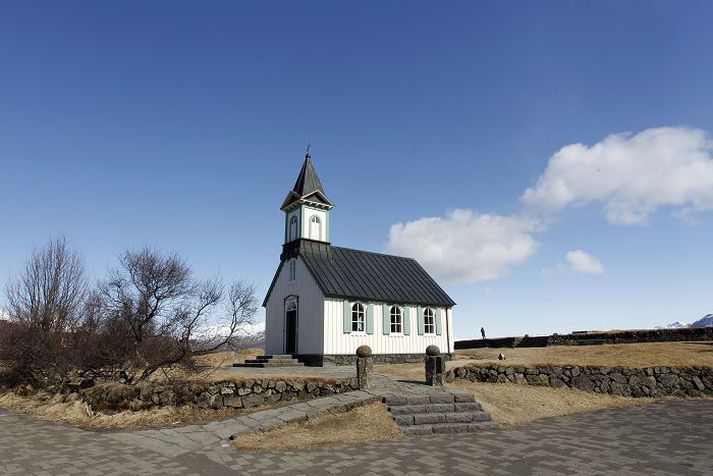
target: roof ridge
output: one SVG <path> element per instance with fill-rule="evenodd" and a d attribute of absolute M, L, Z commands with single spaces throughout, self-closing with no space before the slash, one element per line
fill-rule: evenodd
<path fill-rule="evenodd" d="M 336 246 L 332 246 L 332 249 L 339 249 L 349 251 L 353 251 L 361 253 L 387 257 L 402 259 L 417 262 L 417 260 L 411 257 L 402 256 L 391 254 L 375 252 L 362 250 L 351 248 Z"/>

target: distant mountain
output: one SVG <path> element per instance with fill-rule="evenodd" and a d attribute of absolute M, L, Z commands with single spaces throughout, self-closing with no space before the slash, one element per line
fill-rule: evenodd
<path fill-rule="evenodd" d="M 259 347 L 264 347 L 264 338 L 265 322 L 260 322 L 253 324 L 248 324 L 241 327 L 225 346 L 224 350 L 238 350 L 246 348 Z M 194 346 L 199 349 L 205 349 L 210 347 L 223 341 L 230 331 L 228 326 L 213 326 L 204 329 L 196 334 L 194 341 Z"/>
<path fill-rule="evenodd" d="M 676 321 L 664 327 L 656 327 L 660 329 L 666 328 L 671 329 L 681 328 L 696 327 L 713 327 L 713 314 L 708 314 L 700 319 L 689 324 Z"/>
<path fill-rule="evenodd" d="M 657 327 L 660 328 L 667 328 L 672 329 L 681 328 L 685 328 L 690 326 L 691 325 L 687 323 L 683 323 L 679 321 L 674 321 L 676 322 L 671 323 L 664 327 Z"/>
<path fill-rule="evenodd" d="M 713 314 L 707 314 L 707 315 L 700 319 L 690 324 L 689 327 L 713 327 Z"/>

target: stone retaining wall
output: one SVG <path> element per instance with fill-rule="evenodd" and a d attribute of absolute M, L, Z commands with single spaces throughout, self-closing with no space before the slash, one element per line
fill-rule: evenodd
<path fill-rule="evenodd" d="M 458 378 L 481 382 L 526 384 L 558 388 L 565 387 L 592 392 L 625 396 L 644 397 L 684 396 L 699 397 L 705 394 L 713 396 L 713 367 L 657 367 L 641 368 L 586 366 L 568 366 L 539 365 L 529 367 L 507 366 L 494 364 L 486 366 L 469 366 L 452 369 L 446 372 L 446 381 L 451 382 Z"/>
<path fill-rule="evenodd" d="M 220 409 L 225 408 L 249 408 L 280 401 L 307 399 L 352 391 L 358 388 L 355 378 L 332 382 L 310 381 L 301 382 L 288 379 L 271 378 L 267 379 L 249 379 L 242 381 L 224 381 L 208 383 L 144 384 L 133 386 L 115 383 L 98 385 L 78 391 L 78 395 L 94 410 L 137 410 L 162 406 L 193 405 L 200 408 Z"/>
<path fill-rule="evenodd" d="M 307 366 L 343 366 L 345 365 L 352 366 L 356 365 L 356 354 L 323 355 L 319 354 L 301 354 L 296 357 Z M 372 354 L 374 364 L 389 364 L 412 363 L 424 362 L 425 356 L 424 352 L 417 354 Z M 452 360 L 454 356 L 453 354 L 442 354 L 446 360 Z"/>

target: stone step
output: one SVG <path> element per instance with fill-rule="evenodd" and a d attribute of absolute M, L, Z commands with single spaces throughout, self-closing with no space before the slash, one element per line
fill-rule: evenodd
<path fill-rule="evenodd" d="M 395 415 L 430 413 L 468 412 L 481 411 L 483 407 L 477 402 L 469 402 L 465 403 L 443 404 L 410 405 L 390 406 L 388 408 L 391 413 Z"/>
<path fill-rule="evenodd" d="M 272 354 L 270 355 L 262 355 L 256 356 L 256 359 L 261 360 L 270 360 L 275 359 L 290 360 L 294 358 L 293 355 L 289 354 Z"/>
<path fill-rule="evenodd" d="M 244 363 L 234 363 L 233 367 L 261 368 L 270 368 L 291 367 L 304 366 L 304 364 L 300 362 L 286 363 L 260 362 L 246 362 Z"/>
<path fill-rule="evenodd" d="M 295 364 L 300 362 L 296 359 L 271 359 L 267 360 L 257 359 L 246 359 L 244 363 L 252 363 L 275 364 Z"/>
<path fill-rule="evenodd" d="M 499 430 L 499 426 L 495 422 L 489 421 L 466 423 L 441 423 L 406 426 L 400 427 L 401 432 L 407 436 L 413 436 L 439 434 L 466 433 L 471 433 L 487 431 L 495 431 Z"/>
<path fill-rule="evenodd" d="M 436 392 L 423 395 L 387 395 L 382 398 L 383 403 L 391 407 L 406 405 L 433 404 L 448 403 L 471 403 L 475 402 L 473 395 L 464 393 Z"/>
<path fill-rule="evenodd" d="M 467 423 L 492 421 L 490 416 L 487 412 L 478 411 L 476 412 L 463 412 L 441 413 L 423 413 L 408 415 L 395 415 L 394 419 L 399 426 L 428 425 L 443 423 Z"/>

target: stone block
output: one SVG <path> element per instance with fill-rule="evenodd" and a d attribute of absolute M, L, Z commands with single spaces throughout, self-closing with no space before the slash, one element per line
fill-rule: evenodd
<path fill-rule="evenodd" d="M 446 420 L 445 414 L 441 413 L 427 413 L 423 414 L 419 414 L 413 415 L 414 424 L 417 425 L 427 424 L 444 423 Z"/>
<path fill-rule="evenodd" d="M 225 406 L 232 408 L 243 408 L 242 398 L 238 396 L 233 396 L 226 399 L 225 400 Z"/>
<path fill-rule="evenodd" d="M 246 396 L 242 398 L 242 401 L 244 408 L 250 408 L 264 404 L 264 398 L 262 395 L 252 394 Z"/>

